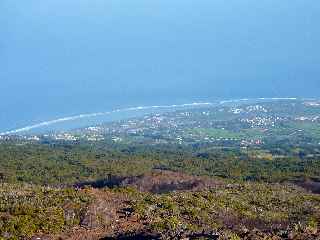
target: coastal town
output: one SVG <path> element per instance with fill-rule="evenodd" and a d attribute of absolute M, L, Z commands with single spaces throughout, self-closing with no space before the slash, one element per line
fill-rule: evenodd
<path fill-rule="evenodd" d="M 281 101 L 279 102 L 270 102 L 245 105 L 214 107 L 205 107 L 150 114 L 140 117 L 133 118 L 62 132 L 52 132 L 43 134 L 8 136 L 0 136 L 0 141 L 9 140 L 13 138 L 17 138 L 21 140 L 37 142 L 42 141 L 67 141 L 71 142 L 84 141 L 92 142 L 105 141 L 109 141 L 117 143 L 129 143 L 166 144 L 170 143 L 179 144 L 208 144 L 230 146 L 242 146 L 260 145 L 277 134 L 278 139 L 290 136 L 308 136 L 309 129 L 318 129 L 320 120 L 320 104 L 317 102 L 295 101 Z M 312 136 L 317 142 L 317 136 L 313 132 Z"/>

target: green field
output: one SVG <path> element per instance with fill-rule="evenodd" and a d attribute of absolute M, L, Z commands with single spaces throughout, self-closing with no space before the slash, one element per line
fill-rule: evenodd
<path fill-rule="evenodd" d="M 226 138 L 231 139 L 229 138 L 236 139 L 240 139 L 245 137 L 245 134 L 239 132 L 239 133 L 234 132 L 227 130 L 223 129 L 207 128 L 209 129 L 201 128 L 196 128 L 198 129 L 194 129 L 190 130 L 190 133 L 200 136 L 204 136 L 212 138 Z"/>

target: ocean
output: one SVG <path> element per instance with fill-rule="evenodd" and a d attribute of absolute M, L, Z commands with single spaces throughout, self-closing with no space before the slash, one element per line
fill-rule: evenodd
<path fill-rule="evenodd" d="M 138 106 L 165 105 L 212 101 L 218 99 L 268 97 L 319 97 L 320 83 L 320 45 L 320 31 L 318 25 L 320 21 L 320 3 L 312 0 L 301 1 L 283 0 L 242 1 L 204 0 L 193 1 L 149 0 L 122 1 L 114 0 L 105 1 L 97 0 L 58 0 L 36 1 L 1 0 L 0 8 L 0 132 L 7 131 L 66 117 Z"/>

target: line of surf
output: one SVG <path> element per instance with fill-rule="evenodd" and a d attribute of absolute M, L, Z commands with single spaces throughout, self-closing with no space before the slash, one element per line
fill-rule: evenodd
<path fill-rule="evenodd" d="M 24 132 L 26 132 L 43 127 L 45 127 L 60 123 L 82 119 L 109 115 L 115 113 L 146 110 L 159 109 L 167 109 L 182 108 L 187 107 L 206 106 L 220 104 L 232 103 L 249 101 L 256 100 L 297 100 L 297 98 L 255 98 L 253 99 L 246 98 L 242 99 L 237 99 L 225 100 L 214 102 L 198 102 L 181 104 L 167 105 L 142 106 L 118 109 L 106 112 L 102 112 L 83 114 L 72 116 L 60 118 L 39 123 L 12 130 L 0 133 L 0 136 L 8 135 L 17 134 Z"/>
<path fill-rule="evenodd" d="M 37 124 L 31 125 L 25 127 L 12 130 L 0 133 L 0 136 L 7 135 L 17 134 L 19 133 L 31 131 L 31 130 L 52 125 L 69 121 L 73 121 L 81 119 L 90 118 L 109 115 L 115 113 L 146 110 L 157 109 L 169 109 L 178 108 L 189 107 L 202 106 L 206 106 L 214 104 L 215 103 L 208 103 L 210 102 L 202 103 L 204 102 L 198 103 L 196 102 L 194 103 L 166 105 L 142 106 L 126 108 L 118 109 L 112 111 L 104 112 L 91 113 L 87 114 L 83 114 L 67 117 L 60 118 L 48 121 L 45 121 Z"/>

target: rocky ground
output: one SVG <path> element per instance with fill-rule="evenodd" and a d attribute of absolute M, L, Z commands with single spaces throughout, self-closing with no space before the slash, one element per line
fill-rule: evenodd
<path fill-rule="evenodd" d="M 145 175 L 121 179 L 113 188 L 101 188 L 83 187 L 81 191 L 92 198 L 81 218 L 79 225 L 56 235 L 36 235 L 32 239 L 43 239 L 95 240 L 122 239 L 227 239 L 233 240 L 244 239 L 268 239 L 272 240 L 289 239 L 320 239 L 319 229 L 320 211 L 320 196 L 307 192 L 302 188 L 290 185 L 247 184 L 225 183 L 221 181 L 208 178 L 191 176 L 175 172 L 163 171 L 156 171 Z"/>

